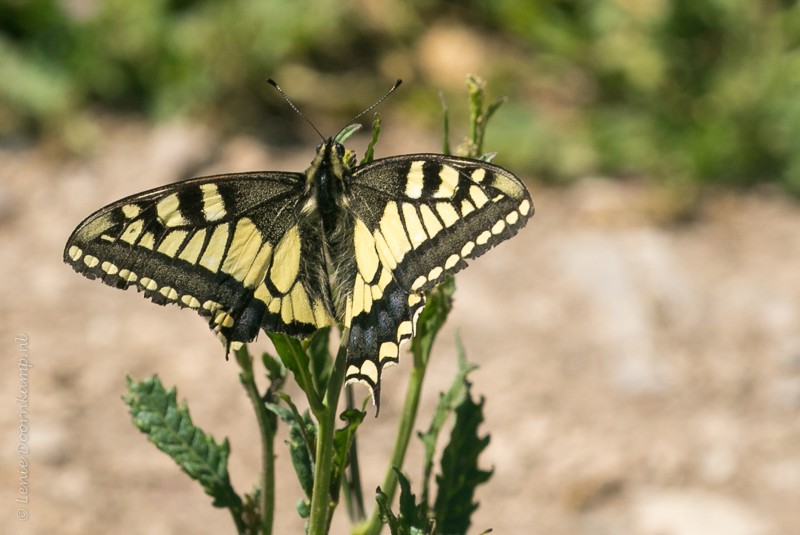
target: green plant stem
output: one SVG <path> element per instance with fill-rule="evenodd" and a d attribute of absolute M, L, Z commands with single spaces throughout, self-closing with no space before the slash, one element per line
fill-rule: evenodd
<path fill-rule="evenodd" d="M 248 528 L 246 523 L 243 517 L 241 508 L 233 509 L 235 508 L 229 508 L 238 534 L 242 535 L 248 533 Z"/>
<path fill-rule="evenodd" d="M 247 352 L 244 356 L 236 355 L 242 369 L 241 380 L 251 401 L 259 427 L 262 448 L 261 455 L 262 468 L 261 481 L 261 490 L 259 498 L 260 527 L 259 531 L 260 535 L 271 535 L 274 519 L 275 490 L 274 465 L 275 456 L 274 451 L 274 439 L 277 426 L 276 416 L 267 410 L 254 379 L 251 356 Z"/>
<path fill-rule="evenodd" d="M 476 152 L 481 152 L 476 149 L 482 145 L 481 119 L 483 108 L 484 85 L 481 79 L 474 76 L 469 75 L 467 81 L 470 103 L 470 113 L 469 124 L 470 130 L 469 134 L 470 148 Z"/>
<path fill-rule="evenodd" d="M 328 383 L 325 401 L 322 407 L 314 411 L 318 426 L 318 431 L 316 447 L 316 461 L 314 469 L 314 481 L 312 491 L 308 535 L 326 535 L 330 516 L 336 504 L 330 502 L 329 496 L 334 448 L 334 432 L 339 398 L 344 382 L 346 366 L 346 345 L 342 344 L 338 351 Z"/>
<path fill-rule="evenodd" d="M 381 489 L 387 495 L 390 503 L 396 491 L 398 480 L 394 468 L 401 469 L 415 424 L 426 366 L 415 366 L 411 373 L 408 385 L 403 409 L 391 458 Z M 380 533 L 382 526 L 380 521 L 378 508 L 376 506 L 372 511 L 368 522 L 364 525 L 353 530 L 353 534 L 374 535 Z"/>
<path fill-rule="evenodd" d="M 349 477 L 343 478 L 344 496 L 348 510 L 348 514 L 352 523 L 361 522 L 365 520 L 366 516 L 365 512 L 357 444 L 357 433 L 352 437 L 352 441 L 348 453 L 348 469 Z M 352 385 L 348 385 L 345 389 L 348 409 L 355 408 L 355 403 Z"/>
<path fill-rule="evenodd" d="M 262 401 L 258 395 L 257 389 L 253 388 L 252 392 L 248 389 L 255 411 L 256 409 L 262 444 L 261 460 L 262 462 L 261 489 L 259 503 L 259 508 L 261 520 L 261 535 L 271 535 L 274 519 L 275 486 L 274 469 L 274 423 L 267 412 Z"/>

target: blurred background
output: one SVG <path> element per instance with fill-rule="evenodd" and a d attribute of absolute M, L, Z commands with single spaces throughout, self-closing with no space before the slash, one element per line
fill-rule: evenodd
<path fill-rule="evenodd" d="M 543 180 L 562 183 L 589 174 L 645 177 L 662 180 L 737 185 L 776 182 L 800 192 L 800 106 L 795 98 L 800 75 L 800 13 L 792 1 L 540 0 L 375 2 L 314 0 L 301 1 L 107 0 L 8 0 L 0 3 L 0 69 L 0 134 L 7 138 L 21 133 L 56 136 L 74 150 L 91 144 L 93 115 L 99 111 L 131 112 L 156 122 L 180 116 L 207 122 L 223 133 L 250 132 L 272 142 L 287 142 L 287 131 L 308 131 L 263 81 L 268 74 L 283 84 L 311 117 L 338 125 L 376 98 L 397 77 L 408 85 L 391 106 L 409 122 L 435 129 L 439 117 L 435 91 L 460 92 L 466 71 L 486 77 L 496 92 L 510 99 L 490 135 L 510 166 Z"/>
<path fill-rule="evenodd" d="M 465 1 L 267 0 L 0 0 L 0 265 L 4 353 L 10 356 L 0 379 L 4 395 L 1 509 L 16 533 L 178 533 L 233 532 L 230 519 L 131 426 L 120 399 L 126 372 L 140 378 L 156 372 L 188 401 L 197 422 L 218 437 L 231 436 L 233 481 L 241 492 L 250 488 L 258 462 L 255 426 L 235 373 L 200 319 L 82 279 L 61 263 L 62 247 L 73 228 L 92 211 L 125 195 L 191 176 L 258 169 L 304 170 L 312 158 L 317 136 L 264 81 L 272 76 L 325 135 L 331 135 L 402 78 L 405 84 L 379 108 L 384 120 L 377 156 L 440 150 L 442 142 L 441 90 L 449 106 L 454 143 L 467 133 L 466 75 L 484 77 L 492 96 L 508 98 L 489 126 L 485 149 L 529 183 L 538 212 L 525 230 L 459 276 L 455 310 L 429 374 L 419 427 L 455 371 L 453 338 L 459 329 L 471 358 L 479 364 L 474 390 L 487 397 L 485 431 L 493 436 L 484 464 L 496 473 L 478 493 L 475 533 L 493 526 L 498 533 L 690 535 L 800 533 L 800 208 L 800 6 L 787 0 L 470 0 Z M 14 336 L 31 337 L 31 519 L 16 521 L 18 412 L 12 400 L 19 392 Z M 367 489 L 380 482 L 409 366 L 387 371 L 381 418 L 362 425 Z M 278 533 L 301 533 L 293 504 L 302 493 L 287 467 L 280 475 Z M 413 482 L 420 476 L 413 453 L 407 468 Z M 342 511 L 334 532 L 348 532 Z M 366 138 L 355 137 L 352 146 L 362 153 Z"/>

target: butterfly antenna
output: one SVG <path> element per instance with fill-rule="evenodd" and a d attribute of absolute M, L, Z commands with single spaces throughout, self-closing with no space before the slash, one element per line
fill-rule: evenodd
<path fill-rule="evenodd" d="M 267 82 L 275 88 L 281 95 L 290 107 L 301 117 L 305 120 L 320 137 L 325 142 L 325 138 L 322 134 L 316 127 L 299 109 L 289 98 L 286 94 L 274 80 L 268 77 Z"/>
<path fill-rule="evenodd" d="M 353 124 L 360 118 L 372 110 L 380 104 L 396 90 L 402 83 L 402 79 L 397 79 L 393 86 L 390 89 L 390 90 L 374 103 L 366 109 L 361 112 L 355 116 L 352 120 L 348 122 L 342 130 Z"/>

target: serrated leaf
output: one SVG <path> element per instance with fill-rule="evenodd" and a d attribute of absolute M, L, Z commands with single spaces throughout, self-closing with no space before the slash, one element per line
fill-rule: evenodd
<path fill-rule="evenodd" d="M 395 515 L 391 510 L 388 497 L 378 486 L 376 493 L 376 500 L 378 504 L 382 522 L 389 525 L 392 535 L 429 535 L 434 533 L 432 520 L 427 517 L 427 506 L 416 502 L 416 496 L 412 493 L 410 483 L 403 473 L 395 467 L 393 469 L 396 473 L 401 491 L 400 495 L 399 514 Z"/>
<path fill-rule="evenodd" d="M 456 420 L 451 433 L 450 440 L 442 454 L 441 465 L 441 474 L 436 477 L 438 488 L 434 509 L 434 516 L 438 530 L 443 533 L 465 533 L 469 527 L 471 515 L 479 507 L 473 500 L 476 487 L 491 478 L 492 471 L 481 470 L 478 466 L 478 457 L 488 445 L 490 440 L 490 436 L 479 437 L 478 428 L 483 420 L 483 397 L 477 405 L 472 399 L 468 388 L 467 394 L 456 409 Z"/>
<path fill-rule="evenodd" d="M 316 446 L 317 426 L 308 413 L 301 414 L 297 407 L 287 394 L 283 393 L 279 395 L 283 402 L 287 404 L 289 408 L 285 409 L 276 404 L 269 404 L 268 408 L 277 414 L 283 421 L 289 425 L 296 425 L 302 436 L 309 453 L 310 459 L 314 460 Z M 298 425 L 301 421 L 304 425 Z"/>
<path fill-rule="evenodd" d="M 164 387 L 156 375 L 140 382 L 127 376 L 128 392 L 122 397 L 129 409 L 134 425 L 143 432 L 156 447 L 171 457 L 187 475 L 201 484 L 207 494 L 214 499 L 213 503 L 214 507 L 225 507 L 241 511 L 242 501 L 231 486 L 227 465 L 230 449 L 227 438 L 218 444 L 212 437 L 193 424 L 186 403 L 178 404 L 176 400 L 177 395 L 175 387 L 167 391 Z"/>
<path fill-rule="evenodd" d="M 391 535 L 400 535 L 400 521 L 398 517 L 394 515 L 389 502 L 389 497 L 384 493 L 380 487 L 377 487 L 376 492 L 376 501 L 379 514 L 379 518 L 382 524 L 390 526 L 389 527 Z"/>
<path fill-rule="evenodd" d="M 317 433 L 317 428 L 307 411 L 302 416 L 286 395 L 282 399 L 290 405 L 290 410 L 273 403 L 267 403 L 267 408 L 289 425 L 289 437 L 287 444 L 289 448 L 290 458 L 299 482 L 306 496 L 310 498 L 312 493 L 314 476 L 314 464 L 313 455 Z"/>
<path fill-rule="evenodd" d="M 425 517 L 426 507 L 422 507 L 416 503 L 416 496 L 412 493 L 410 483 L 401 471 L 395 468 L 401 492 L 399 502 L 400 516 L 404 523 L 410 527 L 420 527 L 428 522 Z"/>
<path fill-rule="evenodd" d="M 306 496 L 310 499 L 312 493 L 314 477 L 314 455 L 317 432 L 317 427 L 307 411 L 301 415 L 297 408 L 287 395 L 281 393 L 280 398 L 290 407 L 287 409 L 275 403 L 267 403 L 266 407 L 289 426 L 289 437 L 287 444 L 289 448 L 290 458 L 298 480 Z"/>

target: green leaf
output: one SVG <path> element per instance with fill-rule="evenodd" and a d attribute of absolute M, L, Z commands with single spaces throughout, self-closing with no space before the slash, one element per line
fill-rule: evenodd
<path fill-rule="evenodd" d="M 451 433 L 450 440 L 443 453 L 441 461 L 441 474 L 437 476 L 438 491 L 434 507 L 434 515 L 437 527 L 442 533 L 465 533 L 470 525 L 470 517 L 479 505 L 473 502 L 474 493 L 477 486 L 487 481 L 493 472 L 481 470 L 478 466 L 478 457 L 488 445 L 490 440 L 490 436 L 478 437 L 478 428 L 483 420 L 483 397 L 477 405 L 472 399 L 469 392 L 469 383 L 467 383 L 467 394 L 456 409 L 456 421 Z"/>
<path fill-rule="evenodd" d="M 468 393 L 469 383 L 466 377 L 478 367 L 467 362 L 465 351 L 460 337 L 457 333 L 456 340 L 458 363 L 457 374 L 447 392 L 441 394 L 431 422 L 427 431 L 418 435 L 424 446 L 425 451 L 423 469 L 423 488 L 422 499 L 425 504 L 429 503 L 429 485 L 433 468 L 434 456 L 437 442 L 445 422 L 458 405 L 462 403 Z"/>
<path fill-rule="evenodd" d="M 213 503 L 214 507 L 225 507 L 241 511 L 243 502 L 231 486 L 227 465 L 230 448 L 227 438 L 218 444 L 213 438 L 194 425 L 185 402 L 180 404 L 176 402 L 176 388 L 167 391 L 156 375 L 140 382 L 127 376 L 128 392 L 123 396 L 123 400 L 129 408 L 134 425 L 145 434 L 156 447 L 170 456 L 186 474 L 201 484 L 206 493 L 214 499 Z"/>
<path fill-rule="evenodd" d="M 308 411 L 301 415 L 294 404 L 289 399 L 284 394 L 281 399 L 289 405 L 290 410 L 273 403 L 266 404 L 267 408 L 274 413 L 289 426 L 289 438 L 287 442 L 289 448 L 290 458 L 299 482 L 307 497 L 311 497 L 313 487 L 314 461 L 313 455 L 317 433 L 317 428 Z"/>
<path fill-rule="evenodd" d="M 240 377 L 240 381 L 248 392 L 248 395 L 253 396 L 265 402 L 270 402 L 281 388 L 285 381 L 286 373 L 286 369 L 280 359 L 275 358 L 266 352 L 262 354 L 262 361 L 267 371 L 267 378 L 270 384 L 266 392 L 263 396 L 259 393 L 255 382 L 253 368 L 253 360 L 251 356 L 247 345 L 243 344 L 240 348 L 234 351 L 235 357 L 241 369 Z"/>
<path fill-rule="evenodd" d="M 362 125 L 357 123 L 353 123 L 346 126 L 338 133 L 334 140 L 337 144 L 338 143 L 342 144 L 357 131 L 361 129 Z"/>
<path fill-rule="evenodd" d="M 399 484 L 401 490 L 399 502 L 400 512 L 400 516 L 404 523 L 410 527 L 423 528 L 429 523 L 425 515 L 427 507 L 423 504 L 416 504 L 416 497 L 411 491 L 410 481 L 395 467 Z"/>
<path fill-rule="evenodd" d="M 344 427 L 336 430 L 334 438 L 335 448 L 335 453 L 338 459 L 346 459 L 351 441 L 361 423 L 363 422 L 366 412 L 354 408 L 350 408 L 343 411 L 340 415 L 340 419 L 347 423 Z"/>
<path fill-rule="evenodd" d="M 371 162 L 374 158 L 374 148 L 378 141 L 380 135 L 381 127 L 381 119 L 380 115 L 376 112 L 372 125 L 372 136 L 365 153 L 364 157 L 361 162 L 361 165 Z"/>
<path fill-rule="evenodd" d="M 311 376 L 317 392 L 324 392 L 327 386 L 328 381 L 333 363 L 333 359 L 330 353 L 329 346 L 329 341 L 330 327 L 325 327 L 314 332 L 308 340 L 306 344 L 306 353 L 309 357 L 309 361 Z"/>
<path fill-rule="evenodd" d="M 400 507 L 399 515 L 395 515 L 391 510 L 388 496 L 378 487 L 376 494 L 376 500 L 378 504 L 381 522 L 389 525 L 391 535 L 430 535 L 435 533 L 433 521 L 426 516 L 427 508 L 425 504 L 416 502 L 416 497 L 411 491 L 410 483 L 400 470 L 394 468 L 401 490 L 399 507 Z"/>
<path fill-rule="evenodd" d="M 265 351 L 262 355 L 262 362 L 267 372 L 267 377 L 271 384 L 270 390 L 277 391 L 285 380 L 286 374 L 286 368 L 281 360 L 267 353 Z M 271 385 L 279 385 L 275 388 Z"/>
<path fill-rule="evenodd" d="M 357 429 L 363 421 L 366 412 L 351 408 L 344 411 L 340 414 L 340 419 L 347 423 L 344 427 L 335 431 L 334 438 L 334 447 L 333 474 L 331 478 L 330 492 L 334 502 L 338 502 L 338 494 L 341 487 L 341 480 L 345 472 L 346 467 L 349 460 L 349 451 Z"/>
<path fill-rule="evenodd" d="M 298 340 L 285 334 L 273 333 L 267 333 L 274 346 L 282 362 L 293 374 L 298 385 L 305 393 L 312 411 L 316 414 L 322 409 L 322 398 L 321 391 L 317 390 L 311 371 L 310 365 L 311 359 Z"/>
<path fill-rule="evenodd" d="M 411 350 L 414 357 L 414 367 L 423 369 L 427 364 L 432 346 L 436 336 L 446 320 L 452 307 L 452 296 L 455 290 L 455 285 L 453 277 L 448 277 L 444 282 L 429 292 L 427 296 L 427 302 L 417 322 L 416 334 L 411 341 Z"/>
<path fill-rule="evenodd" d="M 303 422 L 297 421 L 293 422 L 290 426 L 288 443 L 292 462 L 299 481 L 307 497 L 311 497 L 313 485 L 313 460 L 306 443 L 307 437 L 316 437 L 316 427 L 311 420 L 307 411 Z"/>
<path fill-rule="evenodd" d="M 392 511 L 389 496 L 383 492 L 379 485 L 376 490 L 376 500 L 379 519 L 382 524 L 390 526 L 389 527 L 391 535 L 401 535 L 400 520 Z"/>

